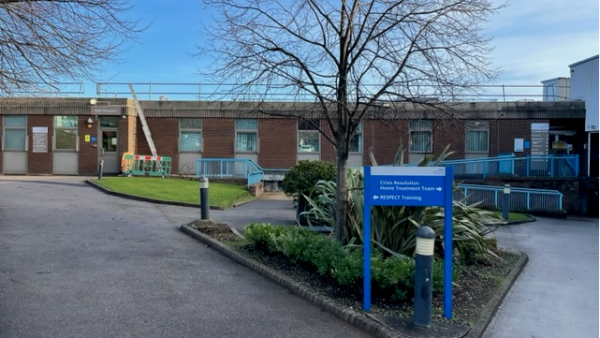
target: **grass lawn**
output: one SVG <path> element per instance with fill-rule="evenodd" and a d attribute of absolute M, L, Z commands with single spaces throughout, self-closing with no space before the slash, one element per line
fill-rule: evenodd
<path fill-rule="evenodd" d="M 172 201 L 199 204 L 199 183 L 195 181 L 173 178 L 135 177 L 105 177 L 100 180 L 93 180 L 97 183 L 113 191 L 132 195 L 142 197 L 166 201 Z M 211 206 L 222 207 L 230 207 L 234 204 L 253 199 L 253 197 L 243 186 L 230 184 L 216 183 L 210 183 L 209 190 L 209 201 Z"/>
<path fill-rule="evenodd" d="M 526 215 L 522 213 L 517 213 L 509 212 L 509 221 L 527 221 L 531 219 Z M 502 212 L 497 210 L 495 211 L 494 212 L 500 217 L 502 217 Z"/>

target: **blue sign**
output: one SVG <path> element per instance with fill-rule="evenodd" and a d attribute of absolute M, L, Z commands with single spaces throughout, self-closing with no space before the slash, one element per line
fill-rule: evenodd
<path fill-rule="evenodd" d="M 370 177 L 367 190 L 369 195 L 365 194 L 365 202 L 373 205 L 398 206 L 444 206 L 445 196 L 445 167 L 372 167 L 370 170 Z"/>
<path fill-rule="evenodd" d="M 90 142 L 97 142 L 97 137 L 95 136 L 91 136 L 90 140 L 92 141 Z"/>
<path fill-rule="evenodd" d="M 371 225 L 371 206 L 444 206 L 444 281 L 452 280 L 452 245 L 453 231 L 452 218 L 453 194 L 452 190 L 453 176 L 453 169 L 444 167 L 364 167 L 364 189 L 363 230 L 364 238 L 363 243 L 370 243 Z M 371 245 L 363 245 L 363 309 L 369 312 L 371 304 L 371 273 L 370 269 Z M 452 283 L 444 283 L 444 316 L 450 319 L 452 315 Z"/>

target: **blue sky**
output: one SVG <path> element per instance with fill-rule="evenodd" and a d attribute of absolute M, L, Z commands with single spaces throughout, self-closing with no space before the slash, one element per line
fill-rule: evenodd
<path fill-rule="evenodd" d="M 581 0 L 570 3 L 564 0 L 513 0 L 484 26 L 486 35 L 493 37 L 491 45 L 495 48 L 491 55 L 493 66 L 502 69 L 502 74 L 495 84 L 504 84 L 539 85 L 542 80 L 558 77 L 569 77 L 568 65 L 595 55 L 599 54 L 599 2 L 595 0 Z M 201 20 L 211 19 L 204 11 L 200 0 L 138 0 L 135 9 L 130 15 L 147 23 L 152 20 L 150 28 L 139 36 L 138 42 L 120 54 L 121 63 L 103 65 L 105 71 L 97 77 L 103 81 L 112 82 L 202 82 L 198 69 L 211 61 L 192 56 L 198 44 L 203 43 L 200 28 Z M 491 0 L 499 5 L 505 1 Z M 92 88 L 86 84 L 86 92 Z"/>

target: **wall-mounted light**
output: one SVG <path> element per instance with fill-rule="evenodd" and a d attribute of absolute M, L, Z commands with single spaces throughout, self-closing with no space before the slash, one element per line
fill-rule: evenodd
<path fill-rule="evenodd" d="M 94 124 L 94 119 L 91 117 L 90 116 L 87 120 L 87 126 L 88 128 L 92 128 L 93 122 Z"/>
<path fill-rule="evenodd" d="M 100 104 L 108 105 L 112 104 L 108 101 L 101 101 L 94 98 L 93 98 L 89 100 L 89 104 L 92 106 L 94 106 Z"/>

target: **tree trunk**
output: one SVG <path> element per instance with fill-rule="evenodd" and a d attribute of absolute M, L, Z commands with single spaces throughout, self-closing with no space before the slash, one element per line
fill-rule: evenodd
<path fill-rule="evenodd" d="M 345 230 L 346 222 L 347 197 L 346 172 L 348 153 L 342 150 L 346 148 L 343 143 L 346 141 L 338 140 L 336 152 L 337 153 L 336 164 L 337 170 L 336 183 L 337 187 L 336 206 L 336 238 L 339 242 L 343 243 L 347 242 Z"/>

